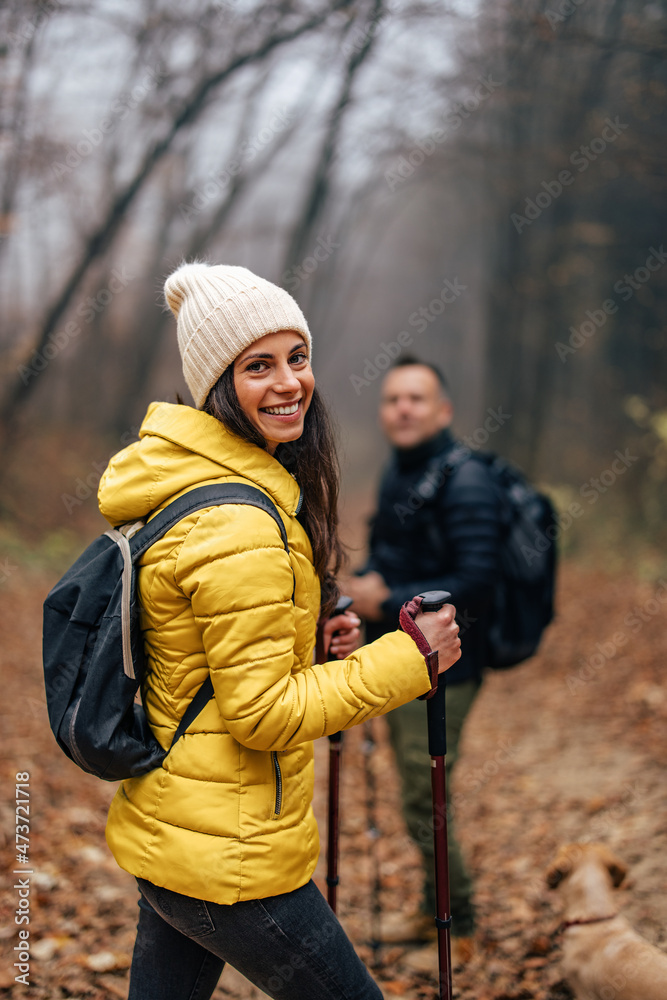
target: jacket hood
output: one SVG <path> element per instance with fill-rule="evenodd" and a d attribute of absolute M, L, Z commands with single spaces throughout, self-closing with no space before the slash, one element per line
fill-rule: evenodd
<path fill-rule="evenodd" d="M 264 489 L 289 516 L 294 516 L 299 505 L 300 489 L 291 474 L 267 452 L 232 433 L 211 415 L 182 404 L 151 403 L 140 429 L 140 440 L 125 448 L 113 457 L 102 477 L 98 493 L 100 511 L 113 526 L 143 518 L 180 493 L 208 482 L 230 478 L 247 480 Z"/>

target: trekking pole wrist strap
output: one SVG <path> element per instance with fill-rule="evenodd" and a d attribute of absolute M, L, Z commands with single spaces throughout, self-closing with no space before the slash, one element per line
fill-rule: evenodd
<path fill-rule="evenodd" d="M 419 696 L 419 700 L 427 700 L 431 698 L 435 695 L 438 688 L 439 672 L 439 664 L 438 651 L 434 650 L 425 657 L 427 667 L 429 671 L 429 675 L 431 684 L 431 689 L 423 695 Z"/>
<path fill-rule="evenodd" d="M 420 652 L 424 656 L 432 688 L 425 694 L 420 696 L 420 700 L 429 699 L 434 695 L 438 685 L 438 651 L 431 649 L 430 645 L 414 620 L 420 609 L 422 597 L 416 597 L 402 605 L 399 614 L 399 627 L 414 640 Z"/>

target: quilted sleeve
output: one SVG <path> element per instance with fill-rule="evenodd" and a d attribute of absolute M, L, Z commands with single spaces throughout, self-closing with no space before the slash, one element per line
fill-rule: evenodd
<path fill-rule="evenodd" d="M 297 619 L 292 598 L 294 579 L 290 559 L 283 546 L 278 528 L 266 513 L 249 506 L 228 505 L 209 509 L 199 516 L 186 537 L 176 560 L 176 582 L 189 599 L 202 636 L 218 707 L 231 734 L 244 746 L 261 750 L 283 750 L 351 726 L 371 716 L 380 715 L 425 693 L 430 687 L 425 661 L 412 639 L 401 632 L 390 633 L 342 661 L 302 665 L 294 653 Z"/>

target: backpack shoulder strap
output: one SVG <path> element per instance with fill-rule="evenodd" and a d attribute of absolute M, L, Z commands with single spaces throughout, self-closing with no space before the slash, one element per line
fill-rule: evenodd
<path fill-rule="evenodd" d="M 161 511 L 145 526 L 133 534 L 129 541 L 133 562 L 180 520 L 194 511 L 212 506 L 226 504 L 238 504 L 251 505 L 262 509 L 272 517 L 278 526 L 286 553 L 290 552 L 285 526 L 273 501 L 259 489 L 248 484 L 224 483 L 199 487 L 178 498 Z M 210 673 L 194 695 L 182 717 L 170 744 L 170 750 L 201 712 L 214 694 Z M 292 601 L 296 594 L 293 588 Z"/>
<path fill-rule="evenodd" d="M 289 554 L 289 546 L 285 526 L 272 500 L 260 490 L 248 484 L 234 483 L 220 483 L 197 488 L 178 498 L 161 511 L 129 539 L 133 562 L 137 560 L 147 549 L 181 519 L 193 512 L 206 507 L 230 503 L 252 505 L 262 509 L 272 517 L 278 526 L 285 549 Z"/>
<path fill-rule="evenodd" d="M 169 749 L 171 749 L 200 713 L 213 696 L 213 687 L 210 672 L 205 680 L 193 697 L 183 715 L 173 737 Z"/>
<path fill-rule="evenodd" d="M 447 451 L 438 454 L 429 462 L 425 473 L 415 488 L 416 492 L 425 497 L 435 496 L 442 487 L 446 486 L 451 478 L 469 459 L 474 458 L 480 459 L 488 464 L 487 455 L 473 451 L 468 447 L 458 443 Z"/>

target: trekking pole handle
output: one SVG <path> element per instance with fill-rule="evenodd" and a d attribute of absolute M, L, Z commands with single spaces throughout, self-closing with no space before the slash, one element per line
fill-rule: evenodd
<path fill-rule="evenodd" d="M 446 756 L 446 734 L 445 711 L 446 684 L 443 673 L 438 677 L 438 684 L 436 692 L 427 702 L 428 738 L 430 757 Z M 425 613 L 433 613 L 438 611 L 451 600 L 451 593 L 444 591 L 428 591 L 418 595 L 423 599 L 419 610 Z"/>
<path fill-rule="evenodd" d="M 437 591 L 432 591 L 424 592 L 418 595 L 422 600 L 420 611 L 427 613 L 440 611 L 443 606 L 451 600 L 451 594 L 446 591 Z"/>
<path fill-rule="evenodd" d="M 332 617 L 336 615 L 344 613 L 353 603 L 353 598 L 348 596 L 342 595 L 339 598 L 334 610 Z"/>
<path fill-rule="evenodd" d="M 326 659 L 326 655 L 324 647 L 323 621 L 320 621 L 317 628 L 316 647 L 316 657 L 315 662 L 320 663 L 324 663 Z M 331 617 L 345 612 L 353 602 L 352 598 L 345 596 L 340 596 Z"/>
<path fill-rule="evenodd" d="M 349 596 L 341 595 L 339 598 L 331 617 L 344 613 L 353 603 L 353 599 Z M 328 738 L 331 743 L 339 743 L 342 739 L 342 732 L 336 732 L 338 733 L 330 734 Z"/>

